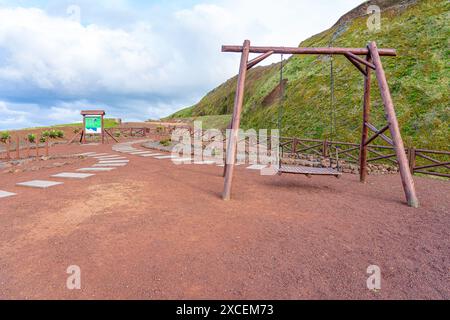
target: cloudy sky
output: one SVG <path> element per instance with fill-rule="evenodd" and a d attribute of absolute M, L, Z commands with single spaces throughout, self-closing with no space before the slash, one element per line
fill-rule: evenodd
<path fill-rule="evenodd" d="M 196 102 L 210 90 L 236 73 L 239 58 L 237 54 L 221 53 L 221 44 L 242 44 L 244 39 L 251 39 L 253 45 L 273 45 L 296 46 L 303 40 L 333 25 L 340 16 L 362 2 L 362 0 L 180 0 L 166 1 L 158 0 L 146 1 L 132 0 L 68 1 L 60 0 L 38 1 L 6 1 L 0 0 L 0 130 L 80 121 L 79 110 L 93 108 L 106 109 L 109 117 L 121 117 L 128 121 L 160 118 Z"/>

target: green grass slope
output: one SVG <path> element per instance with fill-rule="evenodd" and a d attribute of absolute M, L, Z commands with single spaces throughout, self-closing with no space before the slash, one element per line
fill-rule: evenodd
<path fill-rule="evenodd" d="M 406 143 L 422 147 L 448 149 L 450 134 L 450 109 L 448 92 L 450 87 L 450 52 L 449 47 L 450 31 L 449 24 L 450 2 L 445 0 L 402 1 L 380 0 L 369 2 L 379 4 L 382 8 L 382 29 L 377 32 L 369 31 L 366 24 L 368 16 L 361 16 L 369 3 L 364 4 L 346 15 L 333 27 L 301 43 L 301 47 L 324 47 L 333 41 L 333 46 L 346 47 L 365 47 L 369 41 L 376 41 L 379 48 L 396 48 L 399 56 L 382 58 L 399 120 Z M 343 56 L 334 56 L 335 107 L 331 108 L 330 81 L 330 56 L 306 56 L 294 56 L 285 62 L 284 73 L 287 80 L 282 118 L 282 134 L 286 136 L 296 136 L 316 138 L 330 138 L 333 111 L 336 115 L 336 131 L 332 136 L 335 140 L 356 141 L 360 140 L 363 87 L 363 75 Z M 276 128 L 280 114 L 279 91 L 279 63 L 269 66 L 253 68 L 248 74 L 242 123 L 243 128 Z M 221 115 L 232 113 L 236 82 L 236 76 L 209 93 L 195 106 L 180 111 L 169 118 L 182 118 Z M 375 77 L 373 77 L 372 106 L 372 123 L 380 127 L 385 125 L 384 110 Z"/>

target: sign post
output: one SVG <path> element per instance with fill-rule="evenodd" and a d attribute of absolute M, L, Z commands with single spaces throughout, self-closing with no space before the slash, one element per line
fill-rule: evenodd
<path fill-rule="evenodd" d="M 104 126 L 104 121 L 105 111 L 101 110 L 87 110 L 85 111 L 81 111 L 81 115 L 83 116 L 83 127 L 81 135 L 81 143 L 86 143 L 86 135 L 101 135 L 102 144 L 104 144 L 105 133 Z"/>

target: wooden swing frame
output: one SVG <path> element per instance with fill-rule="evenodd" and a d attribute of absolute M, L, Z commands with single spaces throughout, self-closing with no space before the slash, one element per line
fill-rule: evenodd
<path fill-rule="evenodd" d="M 227 147 L 224 188 L 222 196 L 224 200 L 230 200 L 236 159 L 238 136 L 243 105 L 247 71 L 273 54 L 301 54 L 324 55 L 343 55 L 364 75 L 364 97 L 363 110 L 362 133 L 360 149 L 360 181 L 365 183 L 367 179 L 367 162 L 368 144 L 380 137 L 394 147 L 399 167 L 403 187 L 408 205 L 415 208 L 419 207 L 419 201 L 417 197 L 413 178 L 409 166 L 393 102 L 380 56 L 396 56 L 396 49 L 378 49 L 376 43 L 372 42 L 365 48 L 339 48 L 335 47 L 323 48 L 310 48 L 270 47 L 252 47 L 249 40 L 245 40 L 242 46 L 222 46 L 222 52 L 228 52 L 241 53 L 241 58 L 231 126 L 231 132 Z M 384 128 L 378 129 L 370 123 L 370 112 L 371 102 L 370 98 L 371 88 L 371 71 L 375 71 L 388 123 Z M 249 53 L 259 53 L 259 57 L 249 60 Z M 392 139 L 383 134 L 389 129 Z M 373 131 L 374 135 L 369 138 L 369 131 Z M 365 59 L 360 57 L 365 55 Z"/>

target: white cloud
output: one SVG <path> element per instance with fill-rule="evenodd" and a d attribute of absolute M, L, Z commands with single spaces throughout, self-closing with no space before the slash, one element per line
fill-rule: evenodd
<path fill-rule="evenodd" d="M 39 122 L 61 122 L 79 117 L 77 113 L 87 105 L 107 108 L 110 115 L 136 119 L 154 118 L 167 115 L 179 108 L 190 105 L 215 86 L 235 74 L 239 55 L 219 52 L 222 44 L 241 44 L 244 39 L 251 39 L 254 45 L 275 45 L 296 46 L 302 40 L 330 26 L 344 13 L 361 1 L 357 0 L 334 2 L 319 0 L 314 1 L 288 0 L 206 1 L 188 8 L 165 11 L 148 8 L 142 11 L 123 0 L 115 2 L 115 7 L 124 9 L 133 19 L 122 26 L 117 22 L 108 26 L 104 22 L 108 16 L 101 16 L 100 9 L 105 3 L 82 2 L 81 11 L 81 24 L 68 18 L 65 10 L 58 16 L 37 8 L 24 8 L 4 7 L 0 9 L 0 100 L 8 101 L 8 116 L 0 120 L 2 126 L 13 127 L 36 122 L 26 109 L 31 107 L 47 111 Z M 89 24 L 83 24 L 83 12 L 89 12 Z M 116 9 L 110 19 L 118 14 L 122 10 Z"/>

